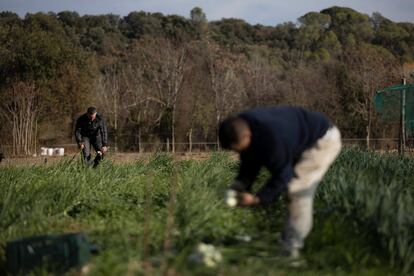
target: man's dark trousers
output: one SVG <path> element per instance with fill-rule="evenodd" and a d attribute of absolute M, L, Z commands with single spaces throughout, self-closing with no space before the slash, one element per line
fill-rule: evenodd
<path fill-rule="evenodd" d="M 82 137 L 83 139 L 83 143 L 84 147 L 83 150 L 83 155 L 84 161 L 86 165 L 91 165 L 93 162 L 93 167 L 96 167 L 104 157 L 104 154 L 102 150 L 102 140 L 100 136 L 96 137 L 91 137 L 93 138 L 87 137 Z M 97 154 L 94 160 L 92 160 L 91 148 L 92 146 L 97 153 Z"/>

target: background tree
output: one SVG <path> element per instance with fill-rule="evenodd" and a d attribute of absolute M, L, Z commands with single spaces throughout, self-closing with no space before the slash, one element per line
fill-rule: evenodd
<path fill-rule="evenodd" d="M 243 101 L 244 93 L 244 89 L 238 70 L 240 63 L 240 56 L 235 56 L 214 44 L 208 44 L 205 50 L 205 56 L 210 80 L 211 90 L 214 96 L 214 107 L 216 119 L 216 140 L 219 144 L 218 131 L 219 123 L 224 117 L 233 111 L 238 110 L 238 109 Z"/>
<path fill-rule="evenodd" d="M 142 40 L 140 50 L 143 58 L 144 66 L 144 70 L 154 85 L 154 95 L 147 98 L 158 103 L 162 107 L 161 117 L 166 116 L 169 122 L 168 128 L 170 132 L 169 138 L 171 139 L 172 147 L 172 151 L 175 152 L 175 142 L 176 112 L 177 104 L 182 88 L 186 67 L 186 63 L 187 51 L 185 45 L 172 43 L 174 42 L 161 38 L 157 39 L 147 38 L 149 39 Z"/>
<path fill-rule="evenodd" d="M 386 86 L 394 84 L 400 73 L 398 62 L 392 54 L 383 48 L 367 44 L 363 44 L 359 47 L 351 50 L 350 49 L 346 56 L 346 62 L 349 74 L 351 78 L 355 83 L 356 87 L 350 91 L 352 93 L 353 107 L 354 115 L 359 115 L 365 123 L 366 137 L 366 145 L 368 149 L 370 146 L 370 140 L 372 132 L 372 126 L 375 114 L 373 107 L 373 100 L 375 92 Z"/>
<path fill-rule="evenodd" d="M 27 155 L 35 153 L 36 140 L 37 122 L 39 107 L 39 92 L 34 83 L 17 82 L 2 95 L 1 104 L 1 116 L 3 122 L 7 122 L 11 127 L 11 133 L 13 149 L 13 155 Z"/>
<path fill-rule="evenodd" d="M 196 34 L 197 38 L 202 38 L 207 33 L 208 25 L 207 19 L 205 14 L 201 8 L 197 7 L 196 7 L 191 10 L 190 14 L 190 18 L 191 22 L 194 27 Z"/>
<path fill-rule="evenodd" d="M 400 83 L 399 68 L 403 63 L 408 69 L 414 61 L 414 24 L 394 22 L 377 13 L 370 16 L 345 7 L 333 7 L 317 12 L 310 12 L 299 18 L 297 22 L 287 22 L 274 26 L 252 25 L 241 19 L 232 18 L 209 22 L 204 12 L 196 7 L 190 11 L 189 17 L 137 11 L 122 17 L 115 15 L 80 15 L 75 12 L 44 13 L 28 14 L 23 18 L 9 12 L 0 12 L 0 98 L 7 104 L 12 89 L 22 89 L 22 83 L 29 87 L 34 86 L 36 93 L 38 133 L 34 139 L 45 145 L 73 143 L 73 121 L 90 105 L 96 105 L 108 120 L 111 143 L 117 142 L 123 150 L 142 150 L 144 144 L 172 141 L 174 152 L 178 143 L 190 140 L 199 141 L 217 141 L 217 125 L 224 116 L 255 106 L 284 105 L 301 105 L 327 114 L 341 129 L 345 137 L 384 137 L 389 134 L 383 132 L 372 108 L 371 100 L 375 90 L 392 83 Z M 0 142 L 13 140 L 13 121 L 6 119 L 5 114 L 10 115 L 6 104 L 1 107 Z"/>

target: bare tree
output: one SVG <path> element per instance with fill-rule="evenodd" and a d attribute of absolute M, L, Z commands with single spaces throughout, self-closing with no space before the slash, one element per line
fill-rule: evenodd
<path fill-rule="evenodd" d="M 170 117 L 170 120 L 172 151 L 175 152 L 175 137 L 176 115 L 177 102 L 181 92 L 186 68 L 187 50 L 185 45 L 173 43 L 172 41 L 162 38 L 148 38 L 142 40 L 139 45 L 139 49 L 142 55 L 144 64 L 144 70 L 151 78 L 154 84 L 156 93 L 152 96 L 147 96 L 147 99 L 159 103 L 163 108 L 163 113 L 169 113 Z"/>
<path fill-rule="evenodd" d="M 141 153 L 143 149 L 142 143 L 143 139 L 143 130 L 146 134 L 156 123 L 160 121 L 162 113 L 159 112 L 159 102 L 153 100 L 149 91 L 151 88 L 146 84 L 144 74 L 143 66 L 138 63 L 140 62 L 135 60 L 131 57 L 130 63 L 123 68 L 121 76 L 122 76 L 121 85 L 122 83 L 124 109 L 126 112 L 128 121 L 138 127 L 138 148 Z"/>
<path fill-rule="evenodd" d="M 220 122 L 224 116 L 231 112 L 233 112 L 241 106 L 245 97 L 245 92 L 238 70 L 241 66 L 240 63 L 241 57 L 232 55 L 228 51 L 221 49 L 218 45 L 208 42 L 205 45 L 205 60 L 208 68 L 210 84 L 211 84 L 211 89 L 214 95 L 214 101 L 216 125 L 216 137 L 217 145 L 219 145 L 218 127 Z"/>
<path fill-rule="evenodd" d="M 358 114 L 362 117 L 366 124 L 366 145 L 368 149 L 370 147 L 371 129 L 374 116 L 373 107 L 373 98 L 376 91 L 398 80 L 398 62 L 392 54 L 383 48 L 366 44 L 348 53 L 346 62 L 351 76 L 356 82 L 360 89 L 357 88 L 352 91 L 354 101 L 354 114 Z"/>
<path fill-rule="evenodd" d="M 118 74 L 119 74 L 119 70 L 117 66 L 113 65 L 110 69 L 107 69 L 103 75 L 98 79 L 97 87 L 97 91 L 99 102 L 101 106 L 105 111 L 105 115 L 106 119 L 108 125 L 113 128 L 114 132 L 114 147 L 116 151 L 118 147 L 118 134 L 119 116 L 119 112 L 122 108 L 121 107 L 121 97 L 120 82 Z"/>
<path fill-rule="evenodd" d="M 262 105 L 270 102 L 267 100 L 274 98 L 275 93 L 281 92 L 280 90 L 274 88 L 275 82 L 275 78 L 277 74 L 276 70 L 269 65 L 269 60 L 263 57 L 257 52 L 253 52 L 249 61 L 245 67 L 245 71 L 243 77 L 246 88 L 246 92 L 248 99 L 248 106 L 257 106 Z"/>
<path fill-rule="evenodd" d="M 16 82 L 5 92 L 6 96 L 4 100 L 1 104 L 1 114 L 7 121 L 11 123 L 12 132 L 13 154 L 18 155 L 24 154 L 27 155 L 35 153 L 36 135 L 36 127 L 39 108 L 39 92 L 34 83 Z"/>

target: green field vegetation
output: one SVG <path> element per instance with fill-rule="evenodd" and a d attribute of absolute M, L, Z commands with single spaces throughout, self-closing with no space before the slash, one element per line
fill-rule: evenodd
<path fill-rule="evenodd" d="M 237 163 L 226 154 L 214 153 L 207 161 L 175 161 L 169 155 L 156 155 L 148 161 L 139 160 L 132 164 L 116 165 L 107 160 L 98 169 L 85 169 L 76 161 L 64 161 L 52 166 L 0 167 L 0 243 L 2 248 L 6 241 L 24 236 L 84 231 L 91 241 L 101 247 L 101 254 L 92 258 L 91 275 L 152 275 L 168 271 L 177 275 L 344 275 L 394 275 L 409 274 L 414 271 L 414 196 L 413 159 L 407 157 L 387 156 L 350 150 L 344 150 L 319 187 L 315 204 L 315 219 L 314 228 L 308 239 L 304 254 L 307 265 L 300 268 L 291 268 L 278 261 L 276 241 L 285 217 L 285 207 L 283 199 L 270 208 L 240 209 L 228 209 L 221 200 L 225 189 L 232 180 L 237 170 Z M 223 260 L 218 266 L 211 268 L 189 262 L 188 257 L 200 241 L 212 244 L 222 252 Z M 264 171 L 258 179 L 261 184 L 267 175 Z M 251 236 L 251 242 L 242 241 L 241 236 Z M 0 261 L 4 263 L 4 248 L 0 250 Z"/>

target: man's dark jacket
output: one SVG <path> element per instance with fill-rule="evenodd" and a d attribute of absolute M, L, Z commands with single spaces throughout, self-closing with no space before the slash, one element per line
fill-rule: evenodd
<path fill-rule="evenodd" d="M 107 135 L 107 130 L 106 125 L 101 115 L 97 113 L 95 120 L 92 121 L 89 117 L 87 113 L 85 113 L 78 118 L 76 122 L 75 133 L 75 137 L 78 144 L 83 143 L 83 137 L 87 137 L 91 140 L 95 141 L 100 138 L 102 142 L 102 146 L 108 146 Z"/>
<path fill-rule="evenodd" d="M 331 125 L 330 121 L 322 114 L 295 107 L 276 107 L 272 108 L 258 108 L 249 110 L 237 115 L 247 121 L 252 133 L 252 140 L 249 148 L 240 154 L 241 162 L 239 172 L 236 180 L 244 186 L 246 191 L 250 191 L 252 185 L 262 167 L 266 167 L 270 172 L 272 176 L 266 184 L 257 194 L 262 204 L 267 204 L 275 201 L 281 192 L 285 191 L 288 183 L 294 176 L 294 167 L 301 157 L 302 153 L 314 145 L 327 131 Z"/>

